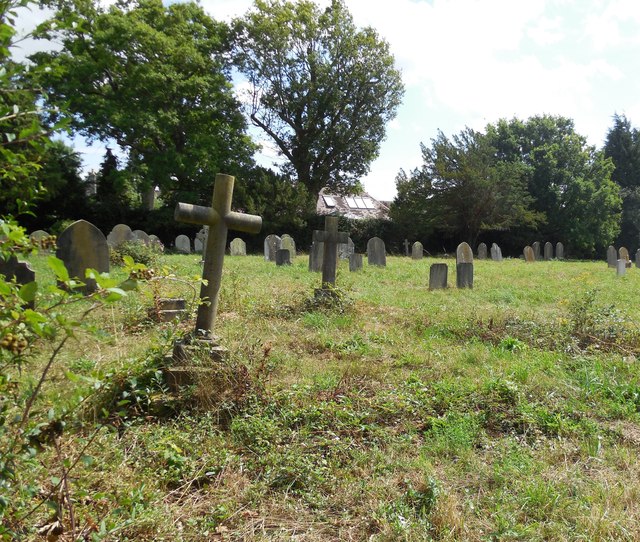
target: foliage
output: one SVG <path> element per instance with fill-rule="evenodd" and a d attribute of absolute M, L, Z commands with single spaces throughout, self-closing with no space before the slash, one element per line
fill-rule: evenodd
<path fill-rule="evenodd" d="M 39 28 L 39 37 L 60 40 L 63 49 L 32 56 L 36 64 L 50 68 L 39 78 L 50 92 L 50 103 L 68 103 L 72 128 L 86 136 L 104 141 L 115 140 L 127 153 L 127 170 L 141 194 L 159 185 L 163 193 L 165 204 L 171 206 L 179 199 L 203 203 L 217 172 L 236 173 L 242 165 L 249 163 L 254 148 L 245 134 L 245 123 L 231 89 L 227 53 L 227 26 L 213 20 L 196 3 L 173 3 L 165 7 L 160 0 L 123 1 L 104 10 L 98 3 L 82 0 L 50 1 L 57 9 L 55 16 Z"/>
<path fill-rule="evenodd" d="M 498 160 L 491 139 L 482 133 L 467 128 L 450 139 L 441 132 L 432 141 L 431 148 L 421 145 L 424 163 L 409 179 L 402 171 L 398 178 L 398 196 L 394 203 L 392 217 L 397 217 L 401 215 L 412 216 L 422 231 L 439 230 L 475 246 L 480 231 L 489 230 L 504 230 L 519 226 L 534 226 L 541 221 L 541 215 L 531 210 L 533 200 L 527 192 L 523 166 L 517 163 Z M 416 214 L 410 214 L 421 208 Z"/>
<path fill-rule="evenodd" d="M 630 122 L 626 117 L 615 114 L 613 118 L 613 126 L 608 130 L 603 151 L 606 157 L 611 159 L 615 167 L 610 178 L 620 187 L 620 193 L 622 200 L 622 215 L 620 233 L 616 242 L 622 246 L 635 247 L 640 245 L 640 133 L 637 129 L 632 127 Z"/>
<path fill-rule="evenodd" d="M 320 189 L 327 185 L 338 191 L 348 191 L 358 187 L 358 180 L 368 172 L 370 162 L 376 158 L 385 133 L 385 123 L 394 118 L 403 93 L 402 82 L 387 43 L 371 28 L 357 29 L 343 1 L 334 0 L 324 12 L 312 1 L 256 0 L 254 7 L 242 20 L 235 21 L 236 63 L 251 85 L 249 113 L 251 120 L 272 139 L 281 155 L 287 158 L 286 171 L 295 175 L 298 183 L 307 187 L 310 199 L 314 200 Z"/>
<path fill-rule="evenodd" d="M 125 257 L 128 256 L 135 262 L 153 268 L 158 264 L 159 257 L 163 251 L 160 244 L 152 243 L 147 244 L 140 241 L 127 241 L 114 248 L 110 248 L 110 262 L 116 265 L 125 265 Z"/>

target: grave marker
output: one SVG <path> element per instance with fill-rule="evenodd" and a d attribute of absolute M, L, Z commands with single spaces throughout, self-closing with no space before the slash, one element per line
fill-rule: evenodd
<path fill-rule="evenodd" d="M 320 290 L 325 290 L 327 285 L 331 286 L 335 285 L 336 276 L 338 243 L 347 243 L 348 237 L 347 233 L 338 231 L 339 219 L 333 216 L 327 216 L 325 219 L 325 230 L 315 230 L 313 233 L 313 243 L 323 243 L 322 256 L 322 286 Z"/>
<path fill-rule="evenodd" d="M 421 242 L 417 241 L 413 243 L 411 252 L 411 256 L 413 260 L 419 260 L 423 258 L 423 246 Z"/>
<path fill-rule="evenodd" d="M 230 244 L 230 256 L 246 256 L 246 243 L 240 238 L 234 238 Z"/>
<path fill-rule="evenodd" d="M 181 234 L 176 237 L 175 242 L 175 250 L 183 254 L 191 254 L 191 243 L 189 237 L 183 234 Z"/>
<path fill-rule="evenodd" d="M 456 264 L 456 282 L 457 288 L 473 288 L 473 262 L 462 262 Z"/>
<path fill-rule="evenodd" d="M 338 257 L 341 259 L 348 259 L 355 252 L 355 248 L 353 240 L 349 236 L 347 243 L 340 243 L 338 246 Z"/>
<path fill-rule="evenodd" d="M 405 239 L 403 243 L 404 244 L 405 252 L 405 256 L 409 257 L 409 248 L 410 244 L 408 240 L 409 239 Z"/>
<path fill-rule="evenodd" d="M 29 283 L 35 281 L 35 272 L 31 267 L 29 262 L 20 260 L 15 255 L 11 255 L 6 261 L 0 257 L 0 275 L 4 275 L 7 281 L 14 281 L 21 286 Z M 35 309 L 35 303 L 33 300 L 25 304 L 28 308 Z"/>
<path fill-rule="evenodd" d="M 385 245 L 383 240 L 377 237 L 373 237 L 368 241 L 367 246 L 367 255 L 368 265 L 370 265 L 386 267 L 386 254 Z"/>
<path fill-rule="evenodd" d="M 447 264 L 441 263 L 437 263 L 430 266 L 429 283 L 429 290 L 439 289 L 443 289 L 447 288 L 448 267 Z"/>
<path fill-rule="evenodd" d="M 487 246 L 484 242 L 479 244 L 477 252 L 477 256 L 479 260 L 483 260 L 487 259 L 488 255 L 488 251 Z"/>
<path fill-rule="evenodd" d="M 469 244 L 465 242 L 461 242 L 458 246 L 456 250 L 456 264 L 463 263 L 473 263 L 473 252 Z"/>
<path fill-rule="evenodd" d="M 287 249 L 290 254 L 290 260 L 295 259 L 296 255 L 296 245 L 294 240 L 289 234 L 284 234 L 281 238 L 281 249 Z"/>
<path fill-rule="evenodd" d="M 135 240 L 133 232 L 129 226 L 125 224 L 116 224 L 108 235 L 106 239 L 109 247 L 115 248 L 124 243 Z"/>
<path fill-rule="evenodd" d="M 533 248 L 530 246 L 526 246 L 524 249 L 524 258 L 526 262 L 531 263 L 536 261 L 535 258 L 535 254 Z"/>
<path fill-rule="evenodd" d="M 363 268 L 363 255 L 360 253 L 354 253 L 349 256 L 349 268 L 350 272 L 355 272 Z"/>
<path fill-rule="evenodd" d="M 502 255 L 501 248 L 495 243 L 493 243 L 490 250 L 491 255 L 491 259 L 494 261 L 503 261 L 503 257 Z"/>
<path fill-rule="evenodd" d="M 291 255 L 289 250 L 285 248 L 276 250 L 276 265 L 279 266 L 287 265 L 291 265 Z"/>
<path fill-rule="evenodd" d="M 550 242 L 546 242 L 544 246 L 544 259 L 545 261 L 549 261 L 553 259 L 553 246 Z"/>
<path fill-rule="evenodd" d="M 623 259 L 618 259 L 616 263 L 617 276 L 624 276 L 626 273 L 627 264 L 627 260 Z"/>
<path fill-rule="evenodd" d="M 639 248 L 636 252 L 635 257 L 636 267 L 639 268 L 640 268 L 640 250 Z"/>
<path fill-rule="evenodd" d="M 615 268 L 617 265 L 617 253 L 616 249 L 612 246 L 610 245 L 607 249 L 607 259 L 608 267 Z"/>
<path fill-rule="evenodd" d="M 132 232 L 133 236 L 133 240 L 136 241 L 143 243 L 148 246 L 150 245 L 151 241 L 150 237 L 147 233 L 142 230 L 137 229 Z"/>
<path fill-rule="evenodd" d="M 540 242 L 537 241 L 532 244 L 532 247 L 534 255 L 534 260 L 536 261 L 540 261 L 541 259 L 541 247 Z"/>
<path fill-rule="evenodd" d="M 265 238 L 264 243 L 264 257 L 265 261 L 275 262 L 276 257 L 276 253 L 281 247 L 281 238 L 274 234 L 270 234 Z"/>
<path fill-rule="evenodd" d="M 630 262 L 630 257 L 628 249 L 625 247 L 620 247 L 619 252 L 618 250 L 619 258 L 620 259 L 627 261 L 625 262 Z"/>
<path fill-rule="evenodd" d="M 556 259 L 560 260 L 564 260 L 564 247 L 563 243 L 559 242 L 556 245 Z"/>

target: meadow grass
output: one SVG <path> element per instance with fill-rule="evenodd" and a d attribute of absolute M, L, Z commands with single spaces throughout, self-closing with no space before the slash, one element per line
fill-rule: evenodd
<path fill-rule="evenodd" d="M 108 334 L 103 341 L 80 339 L 63 352 L 38 408 L 72 409 L 62 445 L 70 458 L 92 439 L 72 479 L 77 518 L 93 538 L 109 540 L 410 540 L 640 540 L 640 383 L 637 293 L 640 289 L 640 272 L 634 268 L 621 278 L 603 262 L 476 261 L 474 289 L 428 290 L 429 264 L 447 261 L 450 285 L 455 286 L 455 260 L 388 258 L 387 268 L 367 267 L 355 274 L 341 261 L 337 276 L 338 300 L 329 306 L 317 302 L 313 295 L 321 276 L 307 271 L 307 258 L 299 256 L 290 267 L 277 267 L 258 256 L 226 257 L 216 331 L 229 354 L 219 382 L 204 382 L 177 400 L 166 388 L 159 370 L 176 336 L 189 331 L 194 319 L 170 324 L 151 324 L 146 315 L 155 295 L 193 297 L 193 287 L 177 281 L 163 281 L 156 291 L 148 284 L 119 304 L 90 316 Z M 161 265 L 178 278 L 198 276 L 201 266 L 199 256 L 163 256 Z M 41 481 L 51 476 L 45 459 L 39 472 L 27 475 Z M 79 407 L 73 406 L 93 387 L 98 389 Z M 33 265 L 44 274 L 43 256 L 36 256 Z M 102 408 L 113 412 L 105 421 Z"/>

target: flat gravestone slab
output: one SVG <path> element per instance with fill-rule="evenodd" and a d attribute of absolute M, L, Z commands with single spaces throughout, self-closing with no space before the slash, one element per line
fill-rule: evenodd
<path fill-rule="evenodd" d="M 176 237 L 175 242 L 175 247 L 176 251 L 185 254 L 191 254 L 191 242 L 188 236 L 181 234 Z"/>
<path fill-rule="evenodd" d="M 277 266 L 291 265 L 291 261 L 290 250 L 286 249 L 278 249 L 276 252 L 276 258 L 275 262 Z"/>
<path fill-rule="evenodd" d="M 417 241 L 415 242 L 414 242 L 411 248 L 411 256 L 413 260 L 419 260 L 423 258 L 423 255 L 424 251 L 422 243 L 418 241 Z"/>
<path fill-rule="evenodd" d="M 487 246 L 484 242 L 479 244 L 477 251 L 477 256 L 479 260 L 483 260 L 487 259 L 488 255 L 488 250 Z"/>
<path fill-rule="evenodd" d="M 230 244 L 230 256 L 247 256 L 246 249 L 246 243 L 240 238 L 234 238 Z"/>
<path fill-rule="evenodd" d="M 265 261 L 274 262 L 276 261 L 276 253 L 281 247 L 281 238 L 274 234 L 270 234 L 265 238 L 264 243 L 264 257 Z"/>
<path fill-rule="evenodd" d="M 126 242 L 134 241 L 135 238 L 133 232 L 129 226 L 125 224 L 117 224 L 110 232 L 107 237 L 107 242 L 109 247 L 115 248 L 122 244 Z"/>
<path fill-rule="evenodd" d="M 142 242 L 143 243 L 148 246 L 150 245 L 151 241 L 150 237 L 147 233 L 142 230 L 136 229 L 138 230 L 133 230 L 134 241 Z"/>
<path fill-rule="evenodd" d="M 367 255 L 368 265 L 386 267 L 386 254 L 385 245 L 383 240 L 377 237 L 373 237 L 368 241 L 367 246 Z"/>
<path fill-rule="evenodd" d="M 553 259 L 553 246 L 550 242 L 546 242 L 544 246 L 544 259 L 545 261 L 549 261 Z"/>
<path fill-rule="evenodd" d="M 351 255 L 355 253 L 355 246 L 353 241 L 349 236 L 347 243 L 338 243 L 338 255 L 339 259 L 348 259 Z"/>
<path fill-rule="evenodd" d="M 524 249 L 524 257 L 525 261 L 531 263 L 536 261 L 535 256 L 534 249 L 530 246 L 526 246 Z"/>
<path fill-rule="evenodd" d="M 564 255 L 564 246 L 562 242 L 558 242 L 556 245 L 556 259 L 560 260 L 564 260 L 565 256 Z"/>
<path fill-rule="evenodd" d="M 67 227 L 58 238 L 56 256 L 62 260 L 71 278 L 77 278 L 85 283 L 84 292 L 90 293 L 96 290 L 96 282 L 92 279 L 86 279 L 86 269 L 94 269 L 100 273 L 109 272 L 109 247 L 106 239 L 100 230 L 92 224 L 84 220 L 79 220 Z"/>
<path fill-rule="evenodd" d="M 437 263 L 430 266 L 429 283 L 429 290 L 439 289 L 443 289 L 447 288 L 448 272 L 448 268 L 447 264 L 441 263 Z"/>
<path fill-rule="evenodd" d="M 456 263 L 456 282 L 457 288 L 473 288 L 473 263 L 466 262 Z"/>
<path fill-rule="evenodd" d="M 283 234 L 281 238 L 281 249 L 286 249 L 289 251 L 291 260 L 295 259 L 296 255 L 296 247 L 295 240 L 291 236 L 287 234 Z"/>
<path fill-rule="evenodd" d="M 491 258 L 494 261 L 503 261 L 503 257 L 501 249 L 496 243 L 493 243 L 490 250 Z"/>
<path fill-rule="evenodd" d="M 531 245 L 534 253 L 534 257 L 535 261 L 540 261 L 541 259 L 541 246 L 540 242 L 536 241 Z"/>
<path fill-rule="evenodd" d="M 610 245 L 607 249 L 607 253 L 606 255 L 608 267 L 615 268 L 617 264 L 617 253 L 616 248 Z"/>
<path fill-rule="evenodd" d="M 349 272 L 355 272 L 361 270 L 363 267 L 363 254 L 359 253 L 354 253 L 349 256 Z"/>
<path fill-rule="evenodd" d="M 456 263 L 473 263 L 473 252 L 469 244 L 465 242 L 461 242 L 458 246 L 456 250 Z"/>
<path fill-rule="evenodd" d="M 312 244 L 309 254 L 309 271 L 314 272 L 321 272 L 322 270 L 324 250 L 324 242 L 315 241 Z"/>

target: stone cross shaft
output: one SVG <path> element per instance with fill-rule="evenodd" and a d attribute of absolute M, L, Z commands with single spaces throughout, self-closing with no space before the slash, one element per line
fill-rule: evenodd
<path fill-rule="evenodd" d="M 408 256 L 409 256 L 409 243 L 408 239 L 405 239 L 403 244 L 404 244 L 405 251 L 405 255 Z"/>
<path fill-rule="evenodd" d="M 336 280 L 336 270 L 338 258 L 338 244 L 348 243 L 348 234 L 345 232 L 338 232 L 338 217 L 327 216 L 325 219 L 325 230 L 315 230 L 313 233 L 313 242 L 324 242 L 324 248 L 322 274 L 322 285 L 329 284 L 334 285 Z"/>
<path fill-rule="evenodd" d="M 207 281 L 201 285 L 200 297 L 203 302 L 198 308 L 196 323 L 196 333 L 203 332 L 208 336 L 212 335 L 217 310 L 219 293 L 226 245 L 227 233 L 229 229 L 250 233 L 258 233 L 263 225 L 261 216 L 245 214 L 231 211 L 231 204 L 235 177 L 217 173 L 215 181 L 211 208 L 183 203 L 177 203 L 174 215 L 176 221 L 209 226 L 202 277 Z"/>

